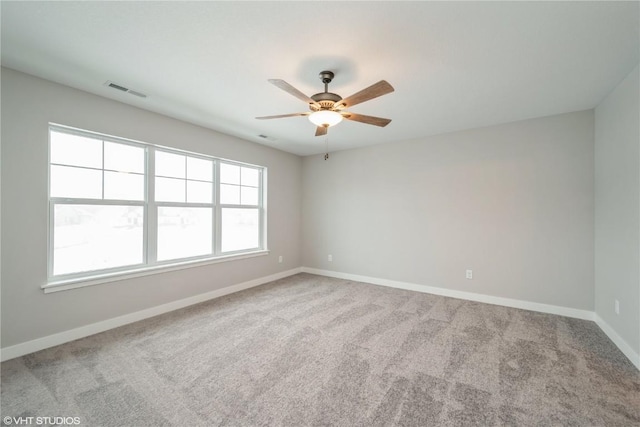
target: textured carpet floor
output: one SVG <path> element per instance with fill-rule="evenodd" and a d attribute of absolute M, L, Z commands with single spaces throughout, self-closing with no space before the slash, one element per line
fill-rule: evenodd
<path fill-rule="evenodd" d="M 89 426 L 193 426 L 334 425 L 338 426 L 521 425 L 640 425 L 640 374 L 593 322 L 305 274 L 299 275 L 2 363 L 2 416 L 76 416 Z"/>

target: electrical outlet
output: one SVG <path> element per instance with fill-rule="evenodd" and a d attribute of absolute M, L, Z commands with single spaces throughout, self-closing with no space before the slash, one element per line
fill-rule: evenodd
<path fill-rule="evenodd" d="M 328 257 L 328 261 L 331 262 L 332 262 L 333 259 L 331 254 L 329 254 Z"/>
<path fill-rule="evenodd" d="M 466 279 L 473 279 L 473 271 L 469 269 L 467 269 L 466 272 Z"/>
<path fill-rule="evenodd" d="M 620 307 L 619 300 L 616 299 L 614 303 L 614 309 L 616 314 L 619 315 L 620 313 Z"/>
<path fill-rule="evenodd" d="M 283 262 L 283 257 L 281 254 L 278 259 L 278 262 L 281 263 Z"/>

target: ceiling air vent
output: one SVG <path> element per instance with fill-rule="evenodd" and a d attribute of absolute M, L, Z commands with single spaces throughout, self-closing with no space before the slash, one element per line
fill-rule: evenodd
<path fill-rule="evenodd" d="M 268 136 L 263 134 L 258 134 L 260 135 L 256 135 L 260 138 L 265 139 L 269 141 L 274 142 L 276 141 L 276 138 Z"/>
<path fill-rule="evenodd" d="M 140 92 L 133 90 L 110 81 L 106 81 L 104 85 L 111 88 L 124 92 L 131 94 L 138 97 L 145 98 L 148 96 Z"/>

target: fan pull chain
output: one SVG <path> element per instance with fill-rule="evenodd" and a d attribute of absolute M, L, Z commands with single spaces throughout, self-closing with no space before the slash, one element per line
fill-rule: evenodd
<path fill-rule="evenodd" d="M 324 158 L 325 161 L 329 159 L 328 144 L 328 134 L 325 138 L 325 142 L 326 150 L 325 150 L 326 152 Z"/>

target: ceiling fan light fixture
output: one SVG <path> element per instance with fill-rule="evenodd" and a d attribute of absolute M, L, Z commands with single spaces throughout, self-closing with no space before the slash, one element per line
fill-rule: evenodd
<path fill-rule="evenodd" d="M 326 110 L 321 110 L 313 113 L 309 115 L 309 120 L 317 126 L 331 127 L 341 122 L 344 117 L 339 113 L 334 111 Z"/>

